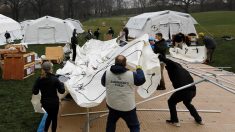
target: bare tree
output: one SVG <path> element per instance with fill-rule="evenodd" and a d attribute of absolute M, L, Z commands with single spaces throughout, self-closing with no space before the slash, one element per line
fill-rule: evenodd
<path fill-rule="evenodd" d="M 47 0 L 30 0 L 29 2 L 36 11 L 39 18 L 40 17 L 42 16 L 43 6 L 44 8 L 47 4 Z"/>
<path fill-rule="evenodd" d="M 204 11 L 204 5 L 207 0 L 199 0 L 200 6 L 200 11 Z"/>
<path fill-rule="evenodd" d="M 26 2 L 26 0 L 7 0 L 5 1 L 7 5 L 8 4 L 10 6 L 13 18 L 18 21 L 19 19 L 20 10 L 24 5 Z"/>
<path fill-rule="evenodd" d="M 140 8 L 141 8 L 141 12 L 145 12 L 144 11 L 147 6 L 149 1 L 147 0 L 138 0 Z"/>
<path fill-rule="evenodd" d="M 235 2 L 233 1 L 235 0 L 227 0 L 227 3 L 229 10 L 233 10 Z"/>
<path fill-rule="evenodd" d="M 195 0 L 173 0 L 171 1 L 175 3 L 175 4 L 180 6 L 184 11 L 188 13 L 189 11 L 190 6 L 195 2 L 197 1 Z"/>

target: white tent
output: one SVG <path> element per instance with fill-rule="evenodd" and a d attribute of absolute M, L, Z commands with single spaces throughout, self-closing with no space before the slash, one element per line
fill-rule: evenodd
<path fill-rule="evenodd" d="M 72 18 L 68 18 L 64 20 L 70 22 L 75 26 L 76 30 L 77 28 L 77 33 L 82 33 L 85 31 L 81 28 L 83 28 L 83 26 L 80 22 L 79 20 L 71 19 Z"/>
<path fill-rule="evenodd" d="M 25 29 L 27 26 L 28 25 L 34 21 L 35 20 L 27 20 L 20 22 L 21 29 L 23 36 L 25 33 Z"/>
<path fill-rule="evenodd" d="M 71 41 L 72 33 L 75 28 L 76 28 L 71 22 L 67 21 L 57 18 L 49 16 L 44 16 L 44 17 L 37 19 L 32 22 L 29 23 L 25 28 L 24 42 L 30 44 L 39 44 L 58 43 L 67 43 Z"/>
<path fill-rule="evenodd" d="M 196 31 L 194 25 L 195 24 L 197 24 L 197 21 L 189 14 L 178 12 L 166 10 L 167 11 L 154 12 L 148 13 L 144 13 L 134 17 L 131 17 L 127 23 L 126 26 L 129 30 L 129 36 L 132 37 L 138 37 L 146 33 L 147 33 L 151 36 L 155 35 L 154 34 L 159 32 L 163 34 L 163 38 L 167 39 L 171 39 L 172 35 L 180 32 L 186 34 L 191 33 L 195 33 L 196 35 Z"/>
<path fill-rule="evenodd" d="M 1 14 L 0 15 L 0 45 L 2 45 L 6 43 L 6 40 L 4 34 L 5 36 L 6 31 L 8 31 L 9 32 L 11 36 L 11 40 L 20 39 L 22 39 L 21 28 L 19 23 L 12 19 Z"/>

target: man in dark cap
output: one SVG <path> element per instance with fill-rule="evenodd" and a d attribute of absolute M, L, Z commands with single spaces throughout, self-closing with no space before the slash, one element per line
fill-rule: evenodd
<path fill-rule="evenodd" d="M 115 132 L 116 127 L 116 123 L 120 117 L 121 118 L 124 119 L 130 130 L 130 132 L 138 132 L 140 131 L 140 127 L 138 119 L 136 112 L 135 93 L 135 86 L 139 86 L 145 83 L 145 77 L 143 71 L 140 66 L 137 66 L 136 72 L 129 71 L 126 67 L 126 57 L 122 55 L 118 55 L 115 59 L 115 65 L 114 65 L 103 74 L 102 79 L 101 81 L 102 85 L 106 87 L 106 101 L 109 111 L 108 120 L 107 118 L 106 132 Z"/>

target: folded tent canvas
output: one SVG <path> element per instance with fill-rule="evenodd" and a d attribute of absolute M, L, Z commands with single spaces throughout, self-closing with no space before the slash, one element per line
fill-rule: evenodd
<path fill-rule="evenodd" d="M 25 31 L 24 40 L 23 38 L 24 43 L 32 44 L 36 44 L 61 43 L 69 43 L 71 40 L 72 35 L 73 31 L 76 27 L 69 21 L 64 20 L 57 18 L 49 16 L 46 16 L 39 18 L 31 22 L 23 29 L 25 29 L 24 33 Z"/>
<path fill-rule="evenodd" d="M 180 32 L 186 34 L 190 33 L 194 33 L 197 34 L 195 29 L 194 24 L 198 24 L 197 22 L 190 14 L 173 11 L 167 10 L 166 11 L 152 12 L 148 13 L 144 13 L 130 18 L 126 25 L 126 26 L 129 30 L 129 36 L 135 38 L 147 33 L 151 36 L 154 36 L 154 34 L 159 32 L 163 34 L 163 38 L 167 39 L 171 39 L 172 35 Z"/>
<path fill-rule="evenodd" d="M 22 36 L 20 24 L 14 20 L 8 17 L 1 14 L 0 15 L 0 45 L 2 45 L 6 44 L 6 39 L 4 35 L 5 35 L 6 31 L 8 31 L 10 33 L 11 37 L 11 39 L 12 41 L 16 39 L 22 39 Z"/>
<path fill-rule="evenodd" d="M 67 61 L 66 65 L 62 69 L 58 69 L 56 73 L 61 75 L 66 78 L 65 85 L 67 89 L 77 104 L 81 107 L 94 107 L 98 105 L 105 99 L 106 93 L 106 88 L 101 85 L 101 78 L 103 74 L 110 66 L 114 64 L 115 57 L 120 54 L 121 54 L 127 57 L 127 62 L 131 70 L 134 70 L 136 65 L 141 65 L 145 73 L 146 81 L 143 85 L 137 88 L 137 92 L 142 98 L 146 98 L 153 94 L 156 90 L 161 78 L 160 63 L 158 59 L 158 55 L 153 52 L 148 41 L 148 34 L 141 37 L 132 41 L 123 47 L 118 46 L 115 39 L 107 41 L 91 40 L 87 42 L 84 46 L 77 49 L 77 59 L 74 64 L 69 61 Z M 34 103 L 35 109 L 36 109 L 37 104 Z"/>

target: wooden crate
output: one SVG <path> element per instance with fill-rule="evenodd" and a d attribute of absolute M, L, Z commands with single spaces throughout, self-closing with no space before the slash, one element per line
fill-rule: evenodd
<path fill-rule="evenodd" d="M 34 74 L 35 64 L 34 59 L 36 58 L 34 57 L 35 53 L 33 52 L 29 52 L 31 53 L 27 53 L 9 54 L 5 54 L 4 57 L 3 74 L 3 79 L 8 80 L 12 79 L 13 80 L 22 80 L 31 75 Z"/>
<path fill-rule="evenodd" d="M 59 64 L 63 61 L 64 57 L 63 47 L 59 46 L 57 47 L 46 47 L 45 52 L 46 52 L 45 54 L 46 58 L 43 60 L 48 60 L 53 62 L 55 63 L 59 63 Z"/>

